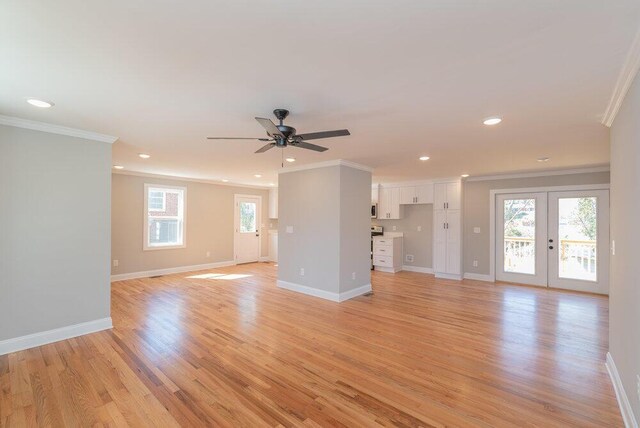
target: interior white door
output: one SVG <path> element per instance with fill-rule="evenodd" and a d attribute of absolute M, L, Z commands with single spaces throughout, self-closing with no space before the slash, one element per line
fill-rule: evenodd
<path fill-rule="evenodd" d="M 261 208 L 261 197 L 257 196 L 241 195 L 235 195 L 235 237 L 234 241 L 235 253 L 235 259 L 237 263 L 242 263 L 255 262 L 259 260 L 260 252 L 260 230 Z"/>
<path fill-rule="evenodd" d="M 534 193 L 506 194 L 498 195 L 496 202 L 496 280 L 520 283 L 547 287 L 547 192 Z"/>
<path fill-rule="evenodd" d="M 575 191 L 549 192 L 548 263 L 549 286 L 553 287 L 604 294 L 608 294 L 609 280 L 609 190 L 590 190 L 588 191 Z"/>

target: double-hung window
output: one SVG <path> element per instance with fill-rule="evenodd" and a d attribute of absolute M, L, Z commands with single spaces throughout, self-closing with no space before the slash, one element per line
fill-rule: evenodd
<path fill-rule="evenodd" d="M 145 221 L 144 230 L 144 237 L 143 248 L 147 250 L 173 248 L 183 248 L 186 246 L 185 235 L 185 224 L 186 188 L 180 187 L 145 184 L 145 193 L 144 216 Z"/>

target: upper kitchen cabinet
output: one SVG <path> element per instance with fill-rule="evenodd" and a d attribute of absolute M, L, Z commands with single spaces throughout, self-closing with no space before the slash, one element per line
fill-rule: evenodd
<path fill-rule="evenodd" d="M 460 180 L 455 182 L 437 183 L 434 186 L 434 210 L 457 210 L 461 209 L 461 184 Z"/>
<path fill-rule="evenodd" d="M 371 195 L 371 203 L 374 204 L 378 204 L 379 202 L 379 185 L 377 184 L 373 185 L 372 184 Z"/>
<path fill-rule="evenodd" d="M 434 202 L 434 187 L 432 183 L 416 186 L 408 186 L 400 188 L 400 204 L 408 205 L 417 204 L 430 204 Z"/>
<path fill-rule="evenodd" d="M 401 188 L 395 187 L 385 188 L 387 187 L 380 187 L 379 191 L 378 210 L 378 219 L 400 219 L 402 216 L 402 211 L 400 203 L 401 191 L 400 193 Z"/>
<path fill-rule="evenodd" d="M 268 208 L 269 218 L 272 219 L 278 219 L 278 189 L 275 189 L 271 188 L 273 189 L 269 189 L 269 199 Z"/>

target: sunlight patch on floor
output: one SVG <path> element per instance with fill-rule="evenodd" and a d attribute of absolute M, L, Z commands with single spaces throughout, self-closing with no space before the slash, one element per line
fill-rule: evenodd
<path fill-rule="evenodd" d="M 185 278 L 192 279 L 212 279 L 231 280 L 240 279 L 250 277 L 253 275 L 245 274 L 222 274 L 206 273 L 208 274 L 193 275 Z"/>

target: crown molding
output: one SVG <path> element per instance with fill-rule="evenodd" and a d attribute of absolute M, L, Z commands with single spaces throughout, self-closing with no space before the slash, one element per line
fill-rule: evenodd
<path fill-rule="evenodd" d="M 278 188 L 275 186 L 262 186 L 241 184 L 229 182 L 224 182 L 213 180 L 191 178 L 187 177 L 158 174 L 124 170 L 114 170 L 112 170 L 112 175 L 121 175 L 168 180 L 184 182 L 189 182 L 222 186 L 241 188 L 245 188 L 261 190 L 268 190 Z"/>
<path fill-rule="evenodd" d="M 8 116 L 0 115 L 0 124 L 10 126 L 27 129 L 74 137 L 102 142 L 112 144 L 118 140 L 118 137 L 78 129 L 36 121 Z"/>
<path fill-rule="evenodd" d="M 631 85 L 640 67 L 640 29 L 635 37 L 629 50 L 623 66 L 619 75 L 610 100 L 601 123 L 607 127 L 611 127 Z"/>
<path fill-rule="evenodd" d="M 604 172 L 609 172 L 611 168 L 607 165 L 605 166 L 559 170 L 553 170 L 535 171 L 510 174 L 480 176 L 474 177 L 469 177 L 463 180 L 463 182 L 470 182 L 483 181 L 498 180 L 520 178 L 552 176 L 578 174 Z"/>
<path fill-rule="evenodd" d="M 373 168 L 361 164 L 341 159 L 337 159 L 339 160 L 334 160 L 303 165 L 291 167 L 283 168 L 278 170 L 278 174 L 321 168 L 336 166 L 344 166 L 365 171 L 369 172 L 373 172 Z"/>

